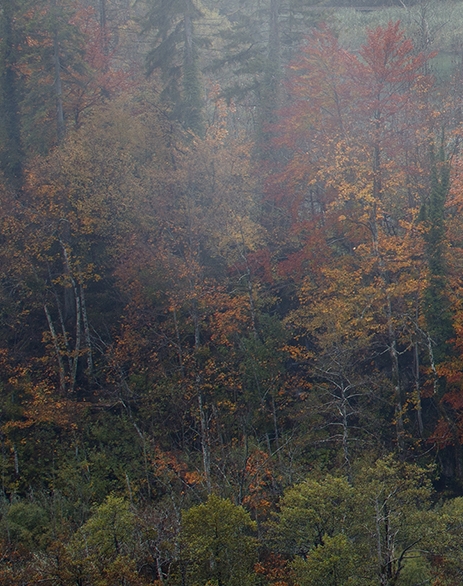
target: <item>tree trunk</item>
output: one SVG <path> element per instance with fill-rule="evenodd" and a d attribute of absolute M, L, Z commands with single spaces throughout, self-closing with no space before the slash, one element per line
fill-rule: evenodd
<path fill-rule="evenodd" d="M 64 365 L 59 344 L 58 338 L 48 308 L 45 303 L 43 306 L 52 339 L 55 352 L 58 364 L 60 385 L 60 390 L 63 395 L 66 389 L 66 381 Z"/>

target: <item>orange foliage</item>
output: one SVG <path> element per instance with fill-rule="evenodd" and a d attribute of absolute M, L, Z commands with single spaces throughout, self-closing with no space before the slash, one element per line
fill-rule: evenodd
<path fill-rule="evenodd" d="M 289 568 L 288 561 L 278 554 L 273 553 L 269 553 L 262 562 L 257 563 L 254 568 L 256 574 L 265 577 L 269 584 L 273 586 L 289 586 L 294 583 L 291 579 L 291 569 Z"/>
<path fill-rule="evenodd" d="M 249 508 L 265 516 L 269 512 L 272 502 L 272 498 L 269 491 L 272 481 L 275 472 L 270 458 L 265 452 L 255 449 L 247 459 L 245 469 L 245 478 L 247 486 L 247 493 L 243 499 L 243 503 Z"/>

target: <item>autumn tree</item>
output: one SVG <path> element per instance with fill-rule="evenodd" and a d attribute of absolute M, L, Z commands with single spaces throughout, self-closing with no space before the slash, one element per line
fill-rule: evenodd
<path fill-rule="evenodd" d="M 44 0 L 32 4 L 27 2 L 9 3 L 2 13 L 2 60 L 4 64 L 2 78 L 3 106 L 6 110 L 4 132 L 10 142 L 7 156 L 19 159 L 30 154 L 47 153 L 49 149 L 63 140 L 66 130 L 79 123 L 83 112 L 117 94 L 127 87 L 127 73 L 115 68 L 113 56 L 115 48 L 110 53 L 103 47 L 96 12 L 84 3 L 73 3 L 57 0 Z"/>
<path fill-rule="evenodd" d="M 223 100 L 217 100 L 216 119 L 203 138 L 182 146 L 173 163 L 167 161 L 166 172 L 153 174 L 152 179 L 159 195 L 156 220 L 159 224 L 158 237 L 138 235 L 123 257 L 118 275 L 135 292 L 128 305 L 122 334 L 114 350 L 139 390 L 150 389 L 143 401 L 149 428 L 153 428 L 164 449 L 181 448 L 186 456 L 202 471 L 202 479 L 207 490 L 211 490 L 216 482 L 225 476 L 237 492 L 239 503 L 247 498 L 253 458 L 260 458 L 260 452 L 279 453 L 280 439 L 278 403 L 283 377 L 284 352 L 278 347 L 285 336 L 276 319 L 266 313 L 276 300 L 266 292 L 255 272 L 264 270 L 256 262 L 265 239 L 265 231 L 258 226 L 258 208 L 253 191 L 254 180 L 250 175 L 250 146 L 230 136 L 227 129 L 226 108 Z M 232 453 L 226 447 L 233 437 L 237 444 Z M 158 433 L 168 419 L 169 433 Z M 165 400 L 167 395 L 176 406 L 173 411 Z M 258 432 L 252 422 L 258 416 Z M 265 471 L 272 467 L 264 464 Z"/>
<path fill-rule="evenodd" d="M 428 134 L 433 130 L 427 98 L 431 81 L 423 73 L 423 66 L 428 56 L 416 53 L 411 42 L 405 38 L 398 22 L 369 31 L 366 42 L 357 56 L 343 49 L 329 30 L 323 28 L 309 39 L 302 55 L 291 67 L 294 73 L 290 86 L 294 101 L 282 123 L 277 145 L 292 150 L 288 163 L 269 185 L 271 200 L 283 211 L 292 230 L 306 238 L 308 228 L 317 227 L 329 262 L 321 270 L 332 282 L 345 283 L 344 302 L 349 304 L 355 295 L 366 298 L 355 305 L 354 313 L 344 313 L 350 316 L 350 323 L 362 328 L 364 339 L 372 334 L 372 345 L 386 349 L 389 356 L 389 382 L 394 404 L 397 445 L 402 451 L 405 447 L 404 409 L 408 402 L 401 350 L 411 346 L 409 340 L 414 336 L 416 304 L 419 287 L 420 264 L 411 260 L 421 255 L 418 233 L 418 209 L 427 181 Z M 301 240 L 299 257 L 309 266 L 317 267 L 310 257 L 310 247 Z M 350 291 L 351 279 L 344 280 L 343 274 L 359 275 L 358 290 Z M 276 182 L 283 180 L 292 195 L 286 198 Z M 306 286 L 319 281 L 315 275 L 303 276 Z M 412 111 L 416 102 L 424 104 L 418 111 Z M 322 326 L 314 336 L 323 338 Z M 339 313 L 349 311 L 346 306 Z"/>
<path fill-rule="evenodd" d="M 28 207 L 21 206 L 5 191 L 3 200 L 2 236 L 6 245 L 1 249 L 6 261 L 2 290 L 10 312 L 8 319 L 2 319 L 2 349 L 5 365 L 2 376 L 4 417 L 2 421 L 5 446 L 5 490 L 22 491 L 29 475 L 34 475 L 57 436 L 62 433 L 55 457 L 76 483 L 70 492 L 82 501 L 83 510 L 93 498 L 87 490 L 89 477 L 81 467 L 82 462 L 92 458 L 93 447 L 86 454 L 83 445 L 112 441 L 102 425 L 92 427 L 91 416 L 83 426 L 82 434 L 71 434 L 82 422 L 83 402 L 105 402 L 108 407 L 124 389 L 124 379 L 110 352 L 111 343 L 118 330 L 120 312 L 125 304 L 114 287 L 114 271 L 127 234 L 131 231 L 145 192 L 134 169 L 145 162 L 157 131 L 140 121 L 149 115 L 145 109 L 134 118 L 119 104 L 99 110 L 54 153 L 47 159 L 39 159 L 28 169 L 27 188 Z M 104 484 L 110 469 L 100 461 L 94 469 Z M 65 453 L 69 442 L 81 450 L 75 458 Z M 131 423 L 131 446 L 138 446 L 139 436 Z M 144 127 L 147 133 L 141 148 L 139 140 Z M 134 478 L 132 471 L 125 470 L 121 478 L 126 486 L 125 472 Z M 50 478 L 43 473 L 40 481 L 46 484 Z M 37 441 L 20 441 L 26 436 Z M 163 152 L 160 138 L 158 156 Z M 99 132 L 106 125 L 107 134 Z M 103 381 L 105 392 L 99 393 Z M 98 427 L 103 436 L 94 433 Z"/>

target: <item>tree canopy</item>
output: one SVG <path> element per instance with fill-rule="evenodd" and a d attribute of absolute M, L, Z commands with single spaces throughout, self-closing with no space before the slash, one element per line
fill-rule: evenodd
<path fill-rule="evenodd" d="M 343 3 L 290 0 L 231 1 L 13 0 L 0 7 L 0 515 L 0 584 L 210 586 L 380 586 L 453 585 L 462 582 L 461 519 L 463 487 L 463 385 L 461 79 L 459 31 L 463 24 L 463 2 L 358 3 L 358 10 Z"/>

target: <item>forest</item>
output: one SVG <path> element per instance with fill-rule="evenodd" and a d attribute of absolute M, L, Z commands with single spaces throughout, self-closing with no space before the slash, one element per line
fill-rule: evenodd
<path fill-rule="evenodd" d="M 0 586 L 462 586 L 463 570 L 463 0 L 1 0 L 0 17 Z"/>

